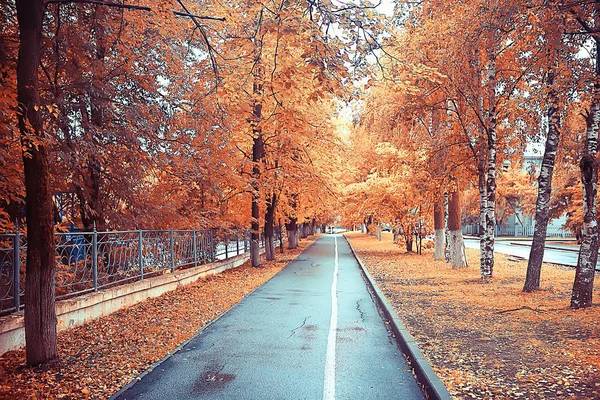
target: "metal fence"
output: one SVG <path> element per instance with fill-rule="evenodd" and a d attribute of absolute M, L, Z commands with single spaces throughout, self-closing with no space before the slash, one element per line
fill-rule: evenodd
<path fill-rule="evenodd" d="M 534 225 L 521 226 L 519 225 L 495 225 L 495 235 L 498 236 L 525 237 L 533 237 L 534 233 Z M 570 237 L 574 236 L 572 232 L 555 226 L 548 226 L 546 237 Z M 469 235 L 479 235 L 479 224 L 470 224 L 468 225 L 464 225 L 462 229 L 464 234 Z"/>
<path fill-rule="evenodd" d="M 61 299 L 155 275 L 172 272 L 176 269 L 187 268 L 230 258 L 250 251 L 250 233 L 246 230 L 226 233 L 215 229 L 207 230 L 149 230 L 102 232 L 82 232 L 56 233 L 56 298 Z M 21 233 L 0 234 L 0 314 L 6 314 L 20 309 L 23 305 L 27 244 L 25 236 Z M 260 247 L 264 247 L 264 238 L 260 235 Z"/>

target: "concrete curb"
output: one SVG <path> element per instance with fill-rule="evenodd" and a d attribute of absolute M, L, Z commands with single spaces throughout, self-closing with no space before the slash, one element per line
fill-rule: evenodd
<path fill-rule="evenodd" d="M 401 321 L 397 314 L 364 265 L 358 256 L 347 237 L 343 235 L 350 248 L 353 255 L 360 266 L 365 279 L 372 290 L 383 313 L 396 338 L 397 343 L 410 362 L 418 381 L 423 387 L 429 399 L 438 400 L 448 400 L 452 399 L 446 387 L 436 374 L 421 352 L 416 343 Z"/>
<path fill-rule="evenodd" d="M 292 262 L 298 257 L 291 261 L 287 265 L 266 281 L 249 292 L 235 304 L 207 323 L 202 327 L 188 339 L 183 342 L 170 352 L 167 353 L 164 357 L 153 364 L 149 367 L 147 369 L 124 386 L 118 391 L 109 397 L 108 400 L 117 400 L 120 396 L 124 394 L 133 386 L 143 379 L 147 375 L 152 372 L 168 359 L 181 350 L 205 331 L 214 323 L 216 322 L 234 309 L 246 299 L 267 283 L 273 279 L 283 271 Z M 312 246 L 316 241 L 316 240 L 308 246 L 304 251 Z"/>

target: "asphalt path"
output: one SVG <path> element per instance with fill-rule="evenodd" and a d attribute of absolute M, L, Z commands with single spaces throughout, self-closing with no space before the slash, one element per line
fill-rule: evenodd
<path fill-rule="evenodd" d="M 167 359 L 121 395 L 119 399 L 374 399 L 425 399 L 423 394 L 397 345 L 380 315 L 347 244 L 341 235 L 324 235 L 273 278 L 217 320 L 180 350 Z"/>
<path fill-rule="evenodd" d="M 558 244 L 550 244 L 545 247 L 543 262 L 575 267 L 577 266 L 579 246 L 570 247 Z M 501 241 L 497 240 L 494 245 L 494 249 L 496 253 L 506 254 L 522 258 L 528 260 L 532 242 L 522 241 L 517 242 L 505 241 Z M 468 248 L 479 249 L 479 240 L 469 239 L 465 239 L 465 246 Z M 598 263 L 595 270 L 600 270 L 600 263 Z"/>

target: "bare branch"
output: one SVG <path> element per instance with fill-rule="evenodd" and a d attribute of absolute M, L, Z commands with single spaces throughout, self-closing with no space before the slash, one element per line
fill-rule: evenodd
<path fill-rule="evenodd" d="M 69 3 L 88 4 L 94 4 L 112 7 L 126 9 L 138 10 L 145 11 L 152 11 L 150 7 L 133 5 L 123 4 L 117 3 L 98 0 L 46 0 L 45 4 L 65 4 Z"/>
<path fill-rule="evenodd" d="M 180 16 L 192 18 L 204 20 L 205 20 L 227 21 L 225 17 L 220 17 L 206 16 L 196 15 L 188 13 L 172 10 L 173 14 L 177 16 Z"/>

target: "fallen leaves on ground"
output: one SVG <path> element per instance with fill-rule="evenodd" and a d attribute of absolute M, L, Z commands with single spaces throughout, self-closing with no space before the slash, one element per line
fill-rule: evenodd
<path fill-rule="evenodd" d="M 0 399 L 103 399 L 107 398 L 192 336 L 201 328 L 235 304 L 253 290 L 271 278 L 314 241 L 313 238 L 299 243 L 298 249 L 291 251 L 287 250 L 279 261 L 264 262 L 262 268 L 251 268 L 248 262 L 237 268 L 228 270 L 223 273 L 206 277 L 156 298 L 150 299 L 78 327 L 59 333 L 59 343 L 60 365 L 47 371 L 42 371 L 25 367 L 25 350 L 12 351 L 0 356 Z"/>
<path fill-rule="evenodd" d="M 568 308 L 575 271 L 571 268 L 543 264 L 541 291 L 529 294 L 522 293 L 527 261 L 513 262 L 502 255 L 495 255 L 494 279 L 483 283 L 479 278 L 479 251 L 467 249 L 469 268 L 455 269 L 443 261 L 434 261 L 432 251 L 420 255 L 405 253 L 392 243 L 391 235 L 384 235 L 383 241 L 361 233 L 348 233 L 348 238 L 382 290 L 388 298 L 440 378 L 454 397 L 464 399 L 571 399 L 585 399 L 600 398 L 600 308 L 594 307 L 583 310 L 572 310 Z M 595 294 L 594 303 L 599 304 L 600 298 Z"/>

